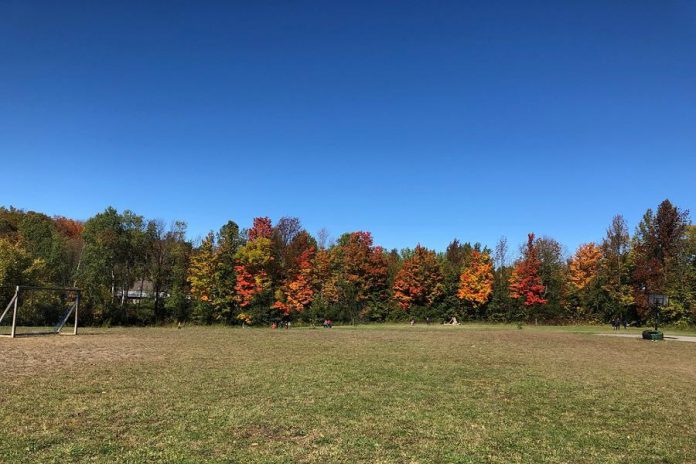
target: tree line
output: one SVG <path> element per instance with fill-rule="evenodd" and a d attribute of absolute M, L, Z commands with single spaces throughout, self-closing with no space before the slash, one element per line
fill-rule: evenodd
<path fill-rule="evenodd" d="M 83 289 L 82 320 L 88 324 L 148 324 L 180 321 L 260 325 L 291 319 L 311 323 L 326 319 L 353 323 L 404 319 L 516 321 L 563 322 L 605 322 L 617 317 L 644 323 L 650 316 L 648 297 L 652 292 L 669 296 L 669 303 L 662 311 L 663 320 L 677 324 L 696 324 L 696 227 L 691 225 L 688 212 L 664 200 L 655 211 L 648 209 L 631 236 L 623 216 L 614 216 L 601 243 L 584 243 L 568 258 L 561 243 L 550 237 L 530 234 L 513 261 L 506 238 L 501 238 L 493 250 L 480 244 L 453 240 L 442 253 L 420 245 L 402 250 L 387 250 L 374 244 L 370 232 L 356 231 L 331 240 L 324 229 L 313 237 L 295 217 L 281 217 L 274 225 L 268 217 L 256 217 L 249 228 L 242 229 L 232 220 L 197 243 L 187 239 L 185 222 L 177 221 L 170 225 L 111 207 L 83 222 L 14 208 L 0 208 L 0 290 L 7 301 L 14 285 L 78 286 Z M 50 306 L 41 296 L 30 304 Z"/>

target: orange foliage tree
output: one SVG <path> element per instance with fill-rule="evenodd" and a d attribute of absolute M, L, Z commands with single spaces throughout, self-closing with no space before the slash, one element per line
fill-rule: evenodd
<path fill-rule="evenodd" d="M 433 304 L 443 293 L 442 272 L 435 252 L 424 247 L 417 245 L 412 256 L 403 261 L 403 265 L 397 274 L 393 286 L 394 298 L 402 309 L 409 310 L 411 306 L 424 306 Z"/>
<path fill-rule="evenodd" d="M 494 276 L 493 273 L 493 263 L 488 253 L 482 253 L 477 250 L 473 250 L 469 261 L 464 267 L 459 280 L 459 286 L 457 294 L 458 298 L 469 303 L 475 308 L 485 304 L 489 299 L 492 293 Z"/>
<path fill-rule="evenodd" d="M 311 304 L 315 292 L 313 282 L 313 264 L 315 252 L 314 248 L 310 247 L 302 252 L 297 260 L 297 270 L 295 274 L 287 278 L 279 292 L 280 298 L 274 303 L 274 307 L 283 311 L 286 315 L 291 313 L 292 311 L 301 312 Z"/>
<path fill-rule="evenodd" d="M 595 243 L 587 243 L 579 246 L 575 254 L 571 259 L 568 266 L 569 272 L 569 280 L 575 289 L 581 290 L 587 286 L 597 275 L 602 255 L 601 249 Z"/>
<path fill-rule="evenodd" d="M 71 239 L 79 239 L 84 229 L 84 224 L 80 221 L 60 216 L 53 217 L 56 228 L 60 234 Z"/>

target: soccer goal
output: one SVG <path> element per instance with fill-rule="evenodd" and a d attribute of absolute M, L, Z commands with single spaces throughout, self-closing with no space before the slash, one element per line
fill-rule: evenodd
<path fill-rule="evenodd" d="M 13 338 L 18 336 L 58 334 L 63 335 L 78 335 L 78 318 L 81 290 L 77 288 L 45 287 L 29 286 L 17 286 L 13 287 L 0 289 L 0 293 L 5 301 L 10 299 L 0 317 L 0 336 Z M 72 331 L 62 331 L 66 325 L 72 325 Z"/>

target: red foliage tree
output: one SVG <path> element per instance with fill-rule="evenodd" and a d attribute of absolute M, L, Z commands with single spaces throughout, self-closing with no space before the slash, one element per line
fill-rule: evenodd
<path fill-rule="evenodd" d="M 271 219 L 267 217 L 258 217 L 253 219 L 253 224 L 251 228 L 248 233 L 248 240 L 252 241 L 258 238 L 271 238 L 273 231 Z"/>
<path fill-rule="evenodd" d="M 235 299 L 240 307 L 244 308 L 250 304 L 256 296 L 265 290 L 268 284 L 268 277 L 264 270 L 257 271 L 254 276 L 244 265 L 239 265 L 235 267 L 236 278 L 235 289 Z"/>
<path fill-rule="evenodd" d="M 510 278 L 509 283 L 509 288 L 511 297 L 522 301 L 525 306 L 532 306 L 538 304 L 546 304 L 547 300 L 544 298 L 545 288 L 539 275 L 540 263 L 534 241 L 534 233 L 528 234 L 528 242 L 524 252 L 523 258 L 517 262 Z"/>
<path fill-rule="evenodd" d="M 403 310 L 408 310 L 412 305 L 423 306 L 430 305 L 443 293 L 442 272 L 435 252 L 418 245 L 417 244 L 413 256 L 405 260 L 402 267 L 397 274 L 394 283 L 394 298 Z"/>

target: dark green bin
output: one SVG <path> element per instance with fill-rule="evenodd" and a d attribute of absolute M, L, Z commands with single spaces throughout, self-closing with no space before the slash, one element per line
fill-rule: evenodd
<path fill-rule="evenodd" d="M 646 330 L 642 332 L 642 338 L 648 340 L 663 340 L 664 336 L 662 332 L 653 330 Z"/>

